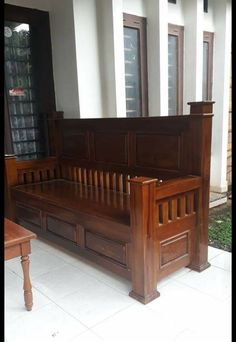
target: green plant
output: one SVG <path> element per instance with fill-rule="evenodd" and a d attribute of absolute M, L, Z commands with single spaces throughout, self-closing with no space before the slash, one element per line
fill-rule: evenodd
<path fill-rule="evenodd" d="M 232 221 L 231 208 L 228 208 L 223 212 L 215 215 L 209 219 L 209 245 L 222 249 L 229 251 L 231 251 L 232 231 Z"/>

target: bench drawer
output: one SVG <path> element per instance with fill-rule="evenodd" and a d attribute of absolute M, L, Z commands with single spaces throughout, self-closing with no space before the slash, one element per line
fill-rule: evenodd
<path fill-rule="evenodd" d="M 36 228 L 41 228 L 41 211 L 37 209 L 22 205 L 22 204 L 17 202 L 16 205 L 16 216 L 18 220 L 18 221 L 22 221 L 26 222 L 27 226 L 27 227 L 31 228 L 38 227 Z"/>
<path fill-rule="evenodd" d="M 119 243 L 92 233 L 88 232 L 86 232 L 86 248 L 87 248 L 107 257 L 108 257 L 119 262 L 119 263 L 126 264 L 126 250 L 125 245 Z"/>
<path fill-rule="evenodd" d="M 47 215 L 46 218 L 46 229 L 50 232 L 64 238 L 73 242 L 77 242 L 77 228 L 75 224 L 72 224 L 59 219 L 53 216 L 49 215 Z"/>

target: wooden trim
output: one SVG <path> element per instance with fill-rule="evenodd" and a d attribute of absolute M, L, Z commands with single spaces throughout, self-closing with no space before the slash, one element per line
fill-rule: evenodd
<path fill-rule="evenodd" d="M 7 99 L 5 86 L 4 88 L 4 153 L 9 155 L 14 153 L 12 141 L 11 130 L 9 112 Z"/>
<path fill-rule="evenodd" d="M 178 44 L 177 59 L 178 57 L 177 64 L 177 115 L 182 115 L 183 113 L 183 56 L 184 36 L 184 27 L 171 24 L 168 24 L 168 35 L 176 36 L 178 39 Z"/>
<path fill-rule="evenodd" d="M 203 34 L 203 42 L 207 42 L 208 44 L 209 49 L 207 65 L 207 98 L 202 100 L 212 100 L 212 92 L 213 74 L 213 49 L 214 33 L 204 31 Z"/>
<path fill-rule="evenodd" d="M 139 54 L 140 62 L 140 82 L 141 90 L 140 88 L 141 102 L 141 116 L 148 116 L 148 83 L 147 60 L 147 42 L 146 27 L 147 23 L 146 18 L 125 13 L 123 13 L 123 26 L 126 27 L 134 28 L 138 29 L 139 33 L 140 51 L 140 56 Z"/>

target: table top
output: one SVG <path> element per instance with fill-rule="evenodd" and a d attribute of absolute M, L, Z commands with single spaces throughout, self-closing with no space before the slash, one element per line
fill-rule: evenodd
<path fill-rule="evenodd" d="M 17 224 L 10 220 L 5 218 L 4 221 L 4 248 L 10 247 L 15 245 L 18 244 L 26 242 L 37 237 L 34 233 L 22 227 L 21 225 Z"/>

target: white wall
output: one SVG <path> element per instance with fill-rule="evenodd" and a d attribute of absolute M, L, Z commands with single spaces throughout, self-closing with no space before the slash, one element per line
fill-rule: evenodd
<path fill-rule="evenodd" d="M 183 106 L 183 113 L 189 113 L 189 108 L 186 102 L 198 101 L 202 101 L 202 79 L 203 57 L 203 0 L 183 0 L 183 8 L 185 20 L 184 25 L 184 83 Z"/>
<path fill-rule="evenodd" d="M 227 147 L 228 129 L 229 95 L 231 51 L 231 3 L 227 0 L 215 0 L 214 12 L 215 32 L 214 58 L 213 79 L 213 98 L 216 102 L 214 108 L 212 143 L 211 174 L 211 189 L 218 192 L 223 192 L 227 191 Z"/>
<path fill-rule="evenodd" d="M 53 73 L 55 90 L 56 108 L 58 111 L 63 110 L 65 118 L 74 118 L 79 117 L 79 102 L 78 93 L 77 72 L 77 68 L 75 50 L 75 39 L 73 13 L 72 0 L 6 0 L 6 3 L 14 5 L 48 11 L 49 12 L 52 50 Z"/>
<path fill-rule="evenodd" d="M 101 81 L 99 61 L 99 50 L 98 45 L 97 24 L 96 0 L 73 0 L 74 10 L 74 18 L 75 32 L 77 73 L 80 104 L 80 118 L 102 117 L 103 113 L 101 90 Z"/>
<path fill-rule="evenodd" d="M 124 57 L 123 28 L 123 21 L 122 0 L 100 0 L 97 3 L 98 29 L 101 79 L 102 96 L 103 106 L 103 117 L 126 117 L 125 96 L 125 80 Z"/>
<path fill-rule="evenodd" d="M 215 3 L 215 0 L 208 0 L 208 12 L 203 14 L 203 30 L 209 32 L 214 32 L 215 29 L 214 24 L 214 13 L 213 11 Z"/>
<path fill-rule="evenodd" d="M 145 17 L 147 16 L 146 8 L 147 2 L 148 1 L 142 0 L 123 0 L 123 11 L 124 13 L 128 13 L 134 15 Z"/>
<path fill-rule="evenodd" d="M 113 20 L 111 0 L 100 0 L 97 4 L 97 15 L 99 19 L 97 21 L 99 54 L 100 58 L 100 70 L 101 80 L 103 111 L 103 117 L 112 117 L 116 116 L 116 103 L 115 80 L 114 47 Z"/>
<path fill-rule="evenodd" d="M 52 44 L 52 53 L 53 61 L 54 81 L 57 111 L 63 110 L 65 118 L 79 118 L 79 104 L 78 89 L 77 66 L 76 60 L 75 39 L 73 9 L 73 0 L 51 0 L 50 21 Z"/>
<path fill-rule="evenodd" d="M 168 3 L 168 23 L 176 25 L 183 26 L 184 24 L 184 20 L 183 7 L 182 0 L 178 0 L 176 4 Z"/>
<path fill-rule="evenodd" d="M 168 5 L 167 1 L 159 0 L 149 0 L 147 3 L 147 43 L 148 77 L 149 108 L 149 116 L 153 116 L 168 115 L 168 23 L 167 19 L 168 13 Z"/>

